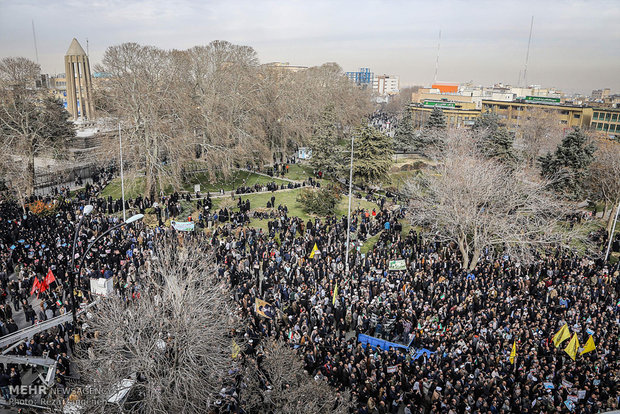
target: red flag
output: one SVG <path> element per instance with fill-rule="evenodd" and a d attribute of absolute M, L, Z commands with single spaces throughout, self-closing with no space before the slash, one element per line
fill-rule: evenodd
<path fill-rule="evenodd" d="M 40 288 L 40 283 L 38 279 L 39 278 L 35 276 L 33 284 L 30 295 L 34 294 L 34 292 L 39 290 Z"/>
<path fill-rule="evenodd" d="M 49 286 L 46 282 L 46 279 L 43 279 L 39 284 L 39 292 L 37 293 L 41 293 L 47 290 Z"/>
<path fill-rule="evenodd" d="M 49 269 L 47 274 L 44 280 L 45 285 L 48 287 L 52 284 L 51 283 L 55 282 L 56 280 L 53 274 L 51 269 Z"/>

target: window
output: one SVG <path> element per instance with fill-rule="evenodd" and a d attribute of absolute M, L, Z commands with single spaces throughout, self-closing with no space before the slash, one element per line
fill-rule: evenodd
<path fill-rule="evenodd" d="M 577 113 L 574 113 L 573 115 L 574 119 L 579 119 L 581 115 Z"/>
<path fill-rule="evenodd" d="M 598 130 L 602 130 L 603 123 L 602 125 L 602 123 L 598 123 L 596 129 Z"/>
<path fill-rule="evenodd" d="M 610 120 L 611 115 L 610 113 L 606 113 L 605 116 L 605 120 L 608 121 Z"/>
<path fill-rule="evenodd" d="M 569 113 L 567 110 L 563 110 L 559 112 L 561 113 L 559 114 L 566 115 Z"/>
<path fill-rule="evenodd" d="M 562 124 L 566 124 L 569 122 L 566 120 L 561 120 L 560 123 Z"/>
<path fill-rule="evenodd" d="M 594 112 L 593 117 L 593 119 L 598 120 L 599 114 L 598 112 Z"/>
<path fill-rule="evenodd" d="M 613 114 L 611 120 L 613 121 L 611 122 L 616 122 L 618 119 L 618 114 Z"/>
<path fill-rule="evenodd" d="M 508 109 L 508 106 L 506 105 L 499 105 L 499 109 L 504 110 Z"/>

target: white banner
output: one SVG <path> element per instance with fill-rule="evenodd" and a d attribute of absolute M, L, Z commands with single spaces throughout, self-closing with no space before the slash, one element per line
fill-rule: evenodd
<path fill-rule="evenodd" d="M 194 229 L 195 223 L 193 222 L 180 222 L 172 221 L 171 223 L 172 227 L 179 231 L 193 231 Z"/>
<path fill-rule="evenodd" d="M 389 269 L 390 271 L 401 270 L 406 270 L 406 264 L 405 260 L 391 260 L 393 261 L 389 261 Z"/>

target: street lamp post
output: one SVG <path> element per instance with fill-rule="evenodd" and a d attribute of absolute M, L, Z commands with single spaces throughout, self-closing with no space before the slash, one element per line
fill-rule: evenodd
<path fill-rule="evenodd" d="M 609 256 L 612 242 L 614 237 L 615 229 L 618 218 L 620 211 L 620 204 L 619 202 L 616 212 L 612 228 L 608 237 L 609 238 L 608 243 L 608 244 L 605 256 L 605 261 L 607 261 Z"/>
<path fill-rule="evenodd" d="M 77 272 L 78 284 L 81 277 L 84 261 L 92 247 L 105 236 L 111 232 L 127 224 L 130 224 L 141 219 L 145 216 L 142 214 L 136 214 L 104 232 L 88 245 L 80 261 L 78 271 L 74 267 L 74 263 L 75 253 L 73 253 L 72 262 L 72 269 L 76 274 Z M 76 303 L 74 293 L 74 281 L 72 276 L 71 281 L 72 307 L 75 338 L 75 343 L 79 342 L 79 335 L 77 332 Z M 77 227 L 81 226 L 82 219 Z M 89 212 L 92 211 L 92 205 L 91 208 Z M 75 248 L 75 241 L 74 243 L 74 250 Z M 76 237 L 77 239 L 77 232 Z"/>
<path fill-rule="evenodd" d="M 353 163 L 354 134 L 352 134 L 351 139 L 351 144 L 350 167 L 349 187 L 348 204 L 347 227 L 346 254 L 345 261 L 345 272 L 347 276 L 347 281 L 349 276 L 349 255 L 350 243 L 351 211 L 352 189 Z"/>
<path fill-rule="evenodd" d="M 78 224 L 76 228 L 72 249 L 71 266 L 69 274 L 70 290 L 72 310 L 72 318 L 74 334 L 74 338 L 75 342 L 79 342 L 79 335 L 77 332 L 76 300 L 75 295 L 75 287 L 74 283 L 75 275 L 75 268 L 74 264 L 75 258 L 75 251 L 77 240 L 84 218 L 88 215 L 93 211 L 93 206 L 89 204 L 84 207 L 82 215 Z"/>

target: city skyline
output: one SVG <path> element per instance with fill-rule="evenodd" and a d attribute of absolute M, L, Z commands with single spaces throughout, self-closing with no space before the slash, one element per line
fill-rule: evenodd
<path fill-rule="evenodd" d="M 24 56 L 36 61 L 32 30 L 32 20 L 36 28 L 39 61 L 43 73 L 64 73 L 63 57 L 73 37 L 77 38 L 86 50 L 87 42 L 92 66 L 100 61 L 107 47 L 124 42 L 135 42 L 167 49 L 185 49 L 219 39 L 254 47 L 261 63 L 277 61 L 306 66 L 313 66 L 336 61 L 346 72 L 368 67 L 376 74 L 387 74 L 400 76 L 401 86 L 430 85 L 434 77 L 439 29 L 442 33 L 437 81 L 491 85 L 499 82 L 516 85 L 524 68 L 531 16 L 534 22 L 527 76 L 528 83 L 558 88 L 567 93 L 589 93 L 593 90 L 608 87 L 615 93 L 620 92 L 620 30 L 616 22 L 620 19 L 620 5 L 611 1 L 587 2 L 497 2 L 480 1 L 468 2 L 442 1 L 431 4 L 399 1 L 324 2 L 233 1 L 229 2 L 153 1 L 97 1 L 87 4 L 71 0 L 40 2 L 31 0 L 18 3 L 0 0 L 0 57 Z M 65 22 L 67 11 L 71 17 L 71 25 Z"/>

